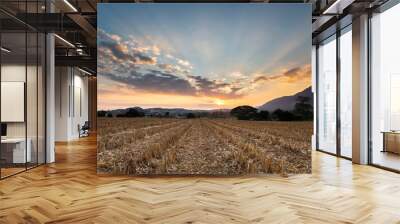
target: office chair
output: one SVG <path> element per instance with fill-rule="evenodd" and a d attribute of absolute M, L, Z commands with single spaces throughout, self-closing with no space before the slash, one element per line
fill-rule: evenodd
<path fill-rule="evenodd" d="M 89 121 L 85 121 L 84 125 L 81 127 L 80 128 L 78 124 L 79 134 L 79 138 L 81 137 L 85 137 L 89 136 L 89 132 L 90 126 Z"/>

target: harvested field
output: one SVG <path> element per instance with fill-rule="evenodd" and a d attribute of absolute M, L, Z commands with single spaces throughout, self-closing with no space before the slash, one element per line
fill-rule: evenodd
<path fill-rule="evenodd" d="M 261 121 L 243 121 L 231 119 L 208 119 L 204 118 L 196 119 L 150 118 L 98 118 L 98 172 L 103 173 L 138 175 L 152 174 L 191 175 L 232 175 L 278 173 L 282 174 L 301 173 L 311 173 L 311 146 L 312 122 L 283 122 Z"/>

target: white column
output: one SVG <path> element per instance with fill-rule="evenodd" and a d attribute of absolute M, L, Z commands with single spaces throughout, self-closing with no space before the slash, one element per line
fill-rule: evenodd
<path fill-rule="evenodd" d="M 368 160 L 368 15 L 365 14 L 353 19 L 352 28 L 353 33 L 352 36 L 352 71 L 353 75 L 352 84 L 352 92 L 353 96 L 352 105 L 352 159 L 354 163 L 361 164 L 367 164 Z"/>
<path fill-rule="evenodd" d="M 46 163 L 51 163 L 55 161 L 55 146 L 54 142 L 55 126 L 55 49 L 54 34 L 47 34 L 46 39 L 46 61 L 47 65 L 46 70 L 46 126 Z"/>

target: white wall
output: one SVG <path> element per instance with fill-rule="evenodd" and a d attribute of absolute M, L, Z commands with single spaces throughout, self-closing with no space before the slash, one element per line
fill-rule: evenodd
<path fill-rule="evenodd" d="M 72 109 L 72 114 L 71 125 L 72 129 L 71 131 L 71 135 L 75 138 L 79 137 L 78 126 L 78 125 L 82 126 L 85 122 L 86 121 L 88 121 L 88 79 L 86 76 L 82 76 L 82 73 L 79 72 L 78 75 L 76 74 L 77 70 L 75 70 L 74 81 L 73 83 L 74 87 L 74 93 L 73 91 L 74 96 L 72 96 L 74 100 L 73 104 L 74 106 Z"/>
<path fill-rule="evenodd" d="M 37 103 L 36 94 L 36 80 L 29 76 L 34 73 L 36 77 L 36 67 L 32 66 L 25 66 L 25 64 L 21 65 L 17 64 L 4 64 L 1 68 L 1 82 L 22 82 L 26 83 L 25 77 L 26 75 L 26 70 L 28 73 L 28 85 L 32 88 L 27 88 L 27 106 L 30 108 L 27 108 L 28 130 L 28 138 L 30 133 L 29 130 L 36 130 L 36 123 L 37 117 L 36 113 L 31 112 L 36 110 Z M 9 137 L 25 137 L 25 122 L 7 122 L 7 133 Z M 6 110 L 8 108 L 2 108 L 2 110 Z M 24 110 L 24 108 L 21 109 Z"/>
<path fill-rule="evenodd" d="M 23 65 L 13 64 L 9 64 L 7 65 L 2 65 L 1 68 L 1 81 L 12 81 L 25 82 L 25 75 L 26 73 L 25 68 L 26 70 L 25 64 Z M 25 122 L 8 122 L 7 125 L 7 137 L 25 137 Z M 1 108 L 1 110 L 5 110 L 7 108 Z"/>
<path fill-rule="evenodd" d="M 1 110 L 1 122 L 24 122 L 25 120 L 24 116 L 25 100 L 25 82 L 9 82 L 1 81 L 1 108 L 5 108 Z"/>
<path fill-rule="evenodd" d="M 56 126 L 55 137 L 55 141 L 68 141 L 79 138 L 78 125 L 82 126 L 86 120 L 88 122 L 88 77 L 86 76 L 76 68 L 68 67 L 56 67 L 56 80 L 55 84 L 56 88 L 55 95 L 55 128 Z"/>
<path fill-rule="evenodd" d="M 54 112 L 55 118 L 55 141 L 68 141 L 69 126 L 68 122 L 69 112 L 69 98 L 68 91 L 69 93 L 70 76 L 69 67 L 56 67 L 55 70 L 55 114 Z"/>

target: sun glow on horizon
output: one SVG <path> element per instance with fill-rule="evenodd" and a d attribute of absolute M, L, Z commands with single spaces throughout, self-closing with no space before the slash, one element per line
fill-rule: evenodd
<path fill-rule="evenodd" d="M 216 99 L 214 102 L 216 105 L 221 106 L 225 105 L 225 101 L 220 99 Z"/>

